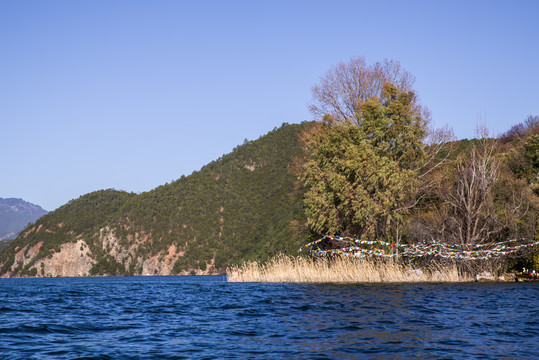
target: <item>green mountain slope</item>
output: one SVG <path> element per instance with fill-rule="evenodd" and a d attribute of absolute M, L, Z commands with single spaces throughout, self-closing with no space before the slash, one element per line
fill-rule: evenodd
<path fill-rule="evenodd" d="M 293 172 L 293 161 L 302 154 L 297 137 L 310 123 L 285 125 L 254 141 L 248 142 L 189 176 L 182 176 L 179 180 L 138 195 L 112 190 L 103 190 L 83 196 L 46 215 L 21 233 L 0 255 L 0 276 L 22 276 L 26 275 L 53 276 L 163 274 L 208 273 L 221 272 L 226 266 L 246 260 L 265 260 L 279 252 L 294 253 L 304 241 L 307 231 L 304 225 L 301 196 L 295 189 L 296 177 Z"/>
<path fill-rule="evenodd" d="M 124 192 L 112 190 L 101 190 L 83 196 L 64 205 L 56 210 L 45 215 L 22 231 L 17 238 L 10 243 L 0 254 L 0 275 L 11 272 L 15 275 L 27 275 L 37 273 L 31 270 L 39 260 L 50 257 L 54 252 L 59 252 L 63 244 L 76 241 L 83 236 L 90 236 L 102 226 L 106 225 L 107 220 L 114 214 L 125 201 L 135 195 Z M 39 249 L 27 263 L 17 262 L 15 258 L 20 249 L 26 249 L 26 253 L 33 248 Z"/>

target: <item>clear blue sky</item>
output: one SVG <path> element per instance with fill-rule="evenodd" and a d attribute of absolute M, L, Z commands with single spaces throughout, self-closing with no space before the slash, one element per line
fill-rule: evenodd
<path fill-rule="evenodd" d="M 417 78 L 415 88 L 423 104 L 431 110 L 434 126 L 450 125 L 458 138 L 472 138 L 477 123 L 484 120 L 494 136 L 531 115 L 539 115 L 539 1 L 431 1 L 291 1 L 161 1 L 116 1 L 112 0 L 40 1 L 1 0 L 0 5 L 0 86 L 1 156 L 0 197 L 19 197 L 51 210 L 85 193 L 110 187 L 139 193 L 189 174 L 248 140 L 253 140 L 285 122 L 294 123 L 313 119 L 306 108 L 311 98 L 310 89 L 331 66 L 356 56 L 364 56 L 369 63 L 388 58 L 397 60 Z"/>

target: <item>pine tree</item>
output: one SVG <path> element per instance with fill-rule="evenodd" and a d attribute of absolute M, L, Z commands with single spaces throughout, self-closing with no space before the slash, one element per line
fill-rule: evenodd
<path fill-rule="evenodd" d="M 337 121 L 329 115 L 306 137 L 305 146 L 308 158 L 301 178 L 306 186 L 305 204 L 309 226 L 318 233 L 335 234 L 360 237 L 366 239 L 398 237 L 398 226 L 404 212 L 414 204 L 418 186 L 418 175 L 423 159 L 424 140 L 426 136 L 426 122 L 412 92 L 400 90 L 390 83 L 386 83 L 380 97 L 374 97 L 360 105 L 360 111 L 355 119 Z"/>

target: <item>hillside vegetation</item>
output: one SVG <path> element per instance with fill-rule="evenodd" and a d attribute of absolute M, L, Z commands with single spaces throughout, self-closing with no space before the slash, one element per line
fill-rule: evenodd
<path fill-rule="evenodd" d="M 301 140 L 320 124 L 305 123 L 283 126 L 254 141 L 249 141 L 190 175 L 140 195 L 116 190 L 103 190 L 84 195 L 47 214 L 28 226 L 0 254 L 0 276 L 48 276 L 208 274 L 224 272 L 226 268 L 250 261 L 266 262 L 279 254 L 294 255 L 302 245 L 321 235 L 309 230 L 304 209 L 305 189 L 298 180 L 298 171 L 305 159 Z M 495 145 L 501 174 L 491 188 L 492 211 L 489 241 L 519 237 L 537 240 L 537 169 L 535 124 L 516 131 L 514 127 L 500 138 L 487 141 Z M 458 165 L 466 162 L 472 149 L 480 147 L 480 139 L 444 143 L 437 156 L 446 159 L 445 164 L 431 174 L 432 185 L 419 193 L 420 200 L 416 207 L 401 219 L 401 241 L 407 243 L 427 243 L 444 239 L 450 242 L 454 234 L 451 221 L 456 215 L 448 196 L 458 183 Z"/>
<path fill-rule="evenodd" d="M 308 233 L 302 209 L 302 195 L 295 190 L 296 178 L 293 169 L 294 160 L 302 154 L 298 139 L 299 134 L 313 124 L 284 125 L 257 140 L 247 142 L 188 176 L 183 176 L 175 181 L 139 195 L 115 190 L 102 190 L 82 196 L 51 212 L 26 228 L 0 255 L 0 276 L 56 276 L 43 270 L 62 251 L 64 244 L 77 243 L 78 256 L 91 264 L 90 275 L 112 275 L 210 273 L 224 272 L 225 267 L 247 260 L 266 260 L 279 253 L 292 254 L 304 242 Z"/>

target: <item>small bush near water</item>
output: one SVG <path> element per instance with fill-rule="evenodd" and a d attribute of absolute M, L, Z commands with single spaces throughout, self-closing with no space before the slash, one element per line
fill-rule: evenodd
<path fill-rule="evenodd" d="M 239 267 L 229 268 L 227 272 L 228 281 L 233 282 L 300 282 L 311 283 L 332 282 L 337 283 L 382 282 L 463 282 L 474 281 L 475 277 L 460 271 L 455 263 L 442 265 L 434 264 L 416 269 L 391 260 L 361 259 L 356 259 L 345 257 L 339 257 L 331 259 L 325 259 L 307 260 L 280 255 L 264 264 L 253 262 L 245 263 Z"/>

